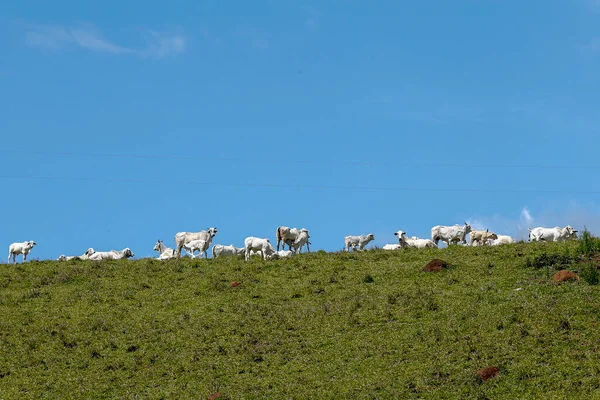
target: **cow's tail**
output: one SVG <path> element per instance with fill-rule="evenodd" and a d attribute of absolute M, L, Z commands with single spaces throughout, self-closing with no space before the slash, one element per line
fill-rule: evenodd
<path fill-rule="evenodd" d="M 276 231 L 277 250 L 278 252 L 279 250 L 279 246 L 281 239 L 282 241 L 282 236 L 280 230 L 281 230 L 281 226 L 279 226 Z"/>

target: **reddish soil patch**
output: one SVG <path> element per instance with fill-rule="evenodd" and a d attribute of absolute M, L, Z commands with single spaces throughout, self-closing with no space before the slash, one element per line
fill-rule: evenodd
<path fill-rule="evenodd" d="M 499 373 L 499 371 L 497 367 L 496 367 L 490 366 L 492 367 L 487 367 L 477 371 L 477 374 L 481 379 L 484 382 L 492 378 L 496 377 Z"/>
<path fill-rule="evenodd" d="M 554 281 L 559 283 L 571 280 L 578 280 L 580 279 L 578 275 L 568 270 L 561 270 L 554 274 L 553 279 Z"/>
<path fill-rule="evenodd" d="M 208 398 L 208 400 L 213 400 L 215 399 L 223 396 L 223 394 L 218 392 L 214 392 L 216 393 L 212 393 Z"/>
<path fill-rule="evenodd" d="M 438 259 L 432 259 L 429 263 L 424 266 L 423 271 L 428 272 L 437 272 L 449 267 L 448 263 L 442 260 Z"/>
<path fill-rule="evenodd" d="M 240 282 L 234 281 L 230 283 L 230 287 L 236 287 L 240 286 Z"/>

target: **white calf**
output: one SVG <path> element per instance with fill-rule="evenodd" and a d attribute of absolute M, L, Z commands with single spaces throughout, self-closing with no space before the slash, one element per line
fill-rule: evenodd
<path fill-rule="evenodd" d="M 260 251 L 262 255 L 264 260 L 277 252 L 267 238 L 247 237 L 244 242 L 245 256 L 245 260 L 247 261 L 250 259 L 251 251 Z"/>
<path fill-rule="evenodd" d="M 345 250 L 349 252 L 351 246 L 354 252 L 357 246 L 362 251 L 366 245 L 370 242 L 375 239 L 373 233 L 366 234 L 368 235 L 353 236 L 351 235 L 344 237 Z"/>
<path fill-rule="evenodd" d="M 401 245 L 399 244 L 385 244 L 382 249 L 385 250 L 397 250 L 401 248 Z"/>
<path fill-rule="evenodd" d="M 472 230 L 470 233 L 470 242 L 471 246 L 479 245 L 483 245 L 487 244 L 488 240 L 495 240 L 499 237 L 497 234 L 486 229 L 485 231 L 481 230 Z"/>
<path fill-rule="evenodd" d="M 106 252 L 96 252 L 92 254 L 89 258 L 91 260 L 113 260 L 126 259 L 134 256 L 134 254 L 128 247 L 120 251 L 113 250 Z"/>
<path fill-rule="evenodd" d="M 422 249 L 425 248 L 437 248 L 437 246 L 432 240 L 426 239 L 420 239 L 414 236 L 410 238 L 407 237 L 405 232 L 401 230 L 398 231 L 393 234 L 398 237 L 399 241 L 399 245 L 403 248 L 409 247 Z"/>
<path fill-rule="evenodd" d="M 63 255 L 59 256 L 58 261 L 66 261 L 74 259 L 77 260 L 86 260 L 90 258 L 88 257 L 95 253 L 94 249 L 93 248 L 89 248 L 83 255 L 79 256 L 67 256 Z"/>
<path fill-rule="evenodd" d="M 308 250 L 310 245 L 309 238 L 310 238 L 309 234 L 309 231 L 305 229 L 301 229 L 299 233 L 294 241 L 290 243 L 290 240 L 286 241 L 286 243 L 290 246 L 290 250 L 292 250 L 297 254 L 301 253 L 301 248 L 306 244 Z"/>
<path fill-rule="evenodd" d="M 497 239 L 492 240 L 488 243 L 492 246 L 497 246 L 505 244 L 511 244 L 515 243 L 515 241 L 511 236 L 505 235 L 498 235 Z"/>
<path fill-rule="evenodd" d="M 244 255 L 245 249 L 236 247 L 232 244 L 228 246 L 221 245 L 216 243 L 212 248 L 212 257 L 215 258 L 222 256 L 229 256 Z"/>
<path fill-rule="evenodd" d="M 175 250 L 164 245 L 163 241 L 159 239 L 155 245 L 153 249 L 153 250 L 158 252 L 159 254 L 158 260 L 163 260 L 176 258 Z"/>
<path fill-rule="evenodd" d="M 16 256 L 22 253 L 23 257 L 23 262 L 25 262 L 28 254 L 29 254 L 33 247 L 37 245 L 34 241 L 27 241 L 20 243 L 14 243 L 9 246 L 9 253 L 7 262 L 10 263 L 11 255 L 13 259 L 13 263 L 16 263 Z"/>

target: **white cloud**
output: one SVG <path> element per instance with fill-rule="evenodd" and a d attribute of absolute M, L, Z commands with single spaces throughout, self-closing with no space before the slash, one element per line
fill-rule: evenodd
<path fill-rule="evenodd" d="M 114 54 L 133 54 L 144 57 L 163 58 L 180 54 L 186 50 L 186 38 L 180 34 L 168 34 L 149 31 L 146 48 L 132 48 L 123 46 L 104 38 L 101 32 L 92 25 L 88 24 L 76 27 L 68 27 L 44 25 L 31 25 L 27 26 L 25 37 L 26 43 L 32 47 L 48 50 L 59 50 L 72 47 L 98 52 Z"/>

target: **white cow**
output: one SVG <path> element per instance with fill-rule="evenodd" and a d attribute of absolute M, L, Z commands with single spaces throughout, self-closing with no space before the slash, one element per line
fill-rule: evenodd
<path fill-rule="evenodd" d="M 244 255 L 245 251 L 243 247 L 240 248 L 236 247 L 232 244 L 228 246 L 216 244 L 212 248 L 212 257 L 215 258 L 222 256 L 229 256 Z"/>
<path fill-rule="evenodd" d="M 203 240 L 207 242 L 209 247 L 213 237 L 218 233 L 217 228 L 211 227 L 205 231 L 195 232 L 180 232 L 175 235 L 176 251 L 176 257 L 180 259 L 181 251 L 185 244 L 191 242 L 195 240 Z"/>
<path fill-rule="evenodd" d="M 35 241 L 26 241 L 24 242 L 11 244 L 9 247 L 8 263 L 10 263 L 11 256 L 13 259 L 13 263 L 16 263 L 16 256 L 22 253 L 23 257 L 23 262 L 25 262 L 28 254 L 29 254 L 33 247 L 37 245 Z"/>
<path fill-rule="evenodd" d="M 400 230 L 394 233 L 399 239 L 399 245 L 403 248 L 408 248 L 408 247 L 421 249 L 426 248 L 437 248 L 437 246 L 432 240 L 428 239 L 420 239 L 414 236 L 410 238 L 407 237 L 405 231 Z"/>
<path fill-rule="evenodd" d="M 285 244 L 288 244 L 290 251 L 292 248 L 292 243 L 295 242 L 298 237 L 304 230 L 308 235 L 309 231 L 304 228 L 300 229 L 294 228 L 290 228 L 286 226 L 279 226 L 276 231 L 277 246 L 277 250 L 279 250 L 280 243 L 283 242 L 282 249 L 284 249 Z M 307 251 L 310 252 L 310 243 L 307 242 Z"/>
<path fill-rule="evenodd" d="M 490 246 L 497 246 L 505 244 L 511 244 L 515 243 L 515 241 L 511 236 L 507 235 L 498 235 L 497 239 L 489 241 Z"/>
<path fill-rule="evenodd" d="M 349 253 L 351 246 L 354 252 L 357 247 L 362 251 L 366 245 L 370 242 L 375 239 L 374 234 L 370 233 L 366 235 L 354 236 L 351 235 L 344 237 L 344 241 L 345 249 Z"/>
<path fill-rule="evenodd" d="M 260 251 L 262 255 L 264 260 L 265 260 L 277 252 L 276 251 L 270 242 L 268 238 L 247 237 L 244 242 L 245 256 L 245 260 L 247 261 L 250 259 L 251 251 Z"/>
<path fill-rule="evenodd" d="M 120 251 L 113 250 L 106 252 L 96 252 L 92 254 L 89 258 L 91 260 L 113 260 L 126 259 L 134 256 L 134 254 L 128 247 Z"/>
<path fill-rule="evenodd" d="M 159 254 L 158 260 L 164 260 L 176 258 L 175 250 L 164 245 L 163 241 L 159 239 L 155 245 L 153 249 L 153 250 L 158 252 Z"/>
<path fill-rule="evenodd" d="M 577 231 L 573 229 L 570 225 L 565 226 L 567 227 L 562 228 L 558 227 L 550 228 L 539 227 L 531 229 L 528 228 L 529 232 L 529 237 L 530 241 L 562 242 L 566 241 L 569 239 L 573 238 L 573 239 L 577 238 Z"/>
<path fill-rule="evenodd" d="M 399 244 L 385 244 L 382 249 L 385 250 L 397 250 L 401 248 L 401 245 Z"/>
<path fill-rule="evenodd" d="M 440 240 L 444 242 L 449 245 L 454 244 L 461 242 L 463 245 L 467 243 L 466 240 L 466 235 L 472 231 L 472 226 L 466 223 L 462 226 L 457 224 L 453 226 L 434 226 L 431 230 L 431 239 L 437 247 Z"/>
<path fill-rule="evenodd" d="M 311 243 L 309 241 L 310 236 L 309 231 L 305 229 L 301 229 L 295 240 L 293 242 L 290 240 L 285 240 L 289 247 L 290 245 L 290 250 L 294 251 L 297 255 L 301 252 L 301 248 L 306 245 L 308 250 Z M 283 251 L 283 246 L 282 249 Z"/>
<path fill-rule="evenodd" d="M 64 254 L 58 257 L 57 261 L 66 261 L 74 259 L 77 260 L 86 260 L 90 258 L 88 257 L 95 253 L 94 249 L 93 248 L 89 248 L 83 255 L 79 256 L 65 256 Z"/>
<path fill-rule="evenodd" d="M 473 246 L 480 245 L 484 245 L 488 243 L 488 240 L 495 240 L 499 238 L 497 234 L 486 229 L 485 231 L 481 230 L 472 230 L 470 233 L 470 245 Z"/>

